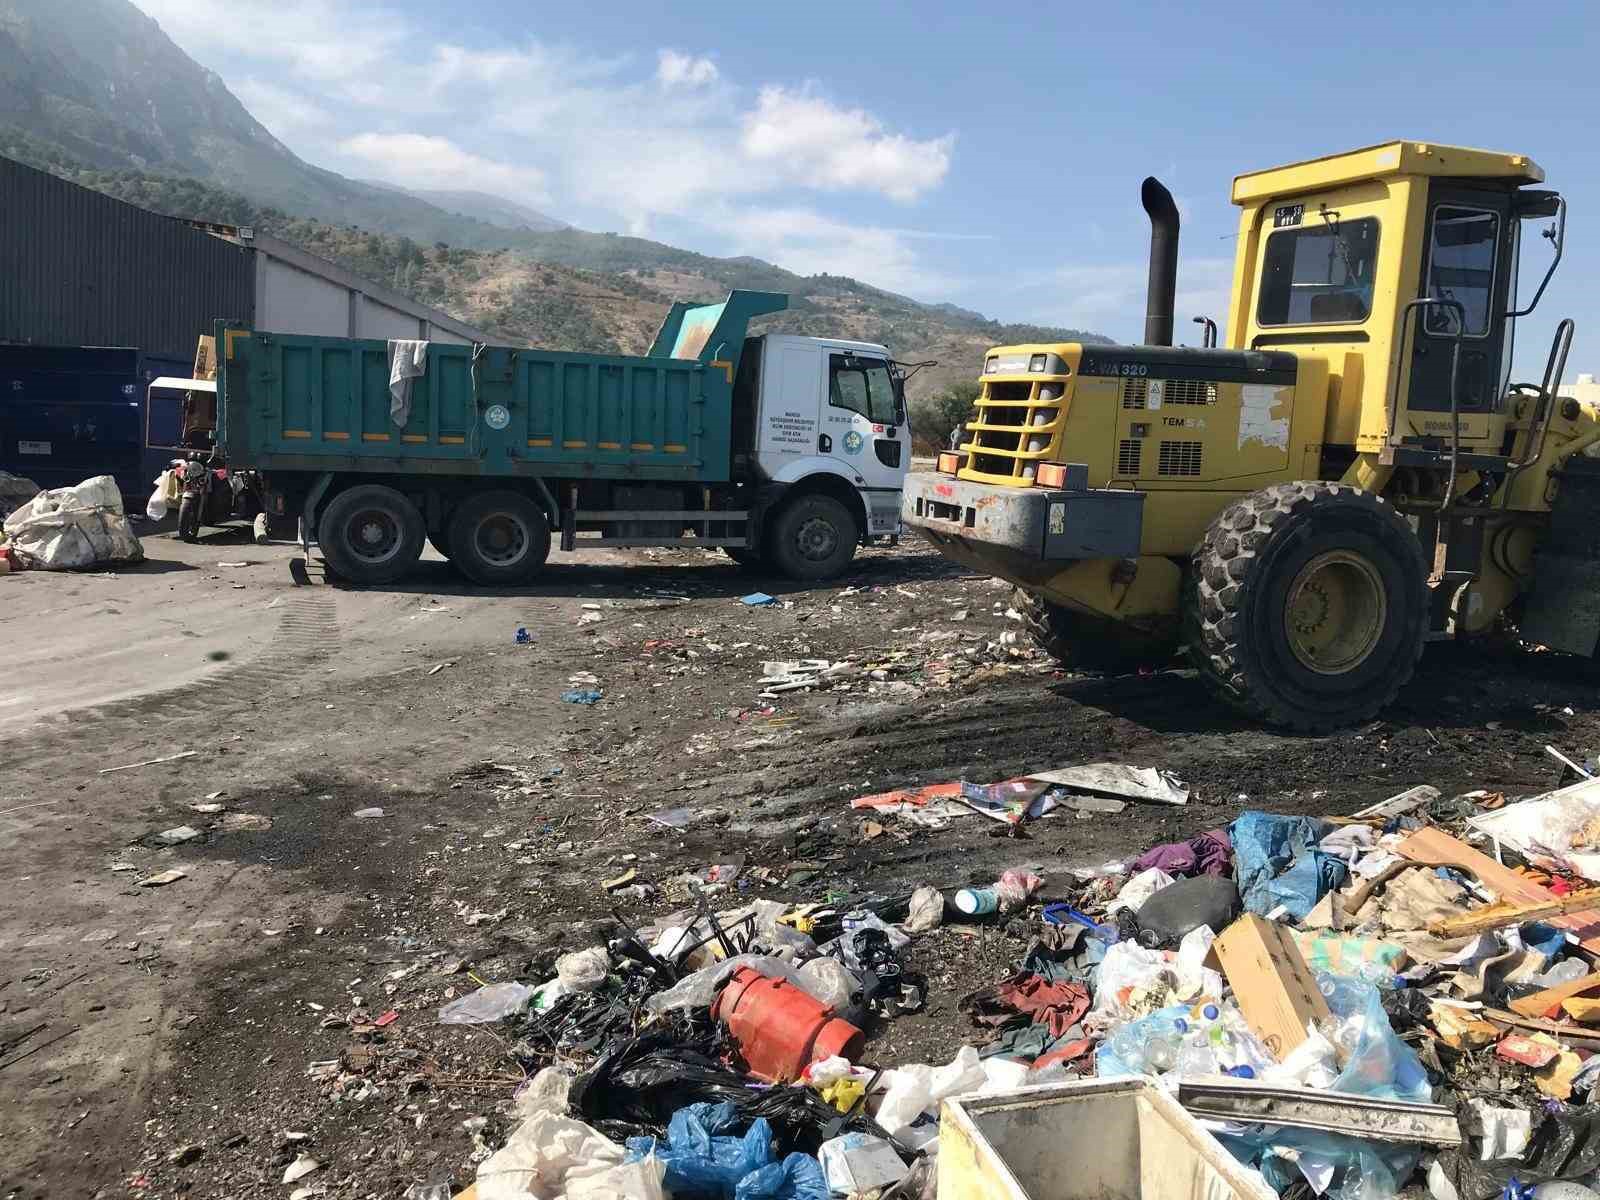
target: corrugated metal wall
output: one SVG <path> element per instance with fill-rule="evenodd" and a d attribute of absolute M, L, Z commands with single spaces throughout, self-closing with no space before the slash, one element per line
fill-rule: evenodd
<path fill-rule="evenodd" d="M 254 317 L 254 274 L 250 251 L 194 228 L 0 157 L 0 340 L 55 345 L 129 346 L 192 360 L 197 338 L 218 317 L 250 324 Z"/>

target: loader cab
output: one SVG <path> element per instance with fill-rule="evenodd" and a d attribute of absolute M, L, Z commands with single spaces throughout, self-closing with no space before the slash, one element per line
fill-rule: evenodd
<path fill-rule="evenodd" d="M 1526 157 L 1410 142 L 1398 142 L 1237 177 L 1232 198 L 1242 208 L 1229 345 L 1253 349 L 1281 349 L 1327 360 L 1330 379 L 1325 444 L 1366 453 L 1404 444 L 1437 445 L 1458 430 L 1460 438 L 1480 449 L 1499 444 L 1505 430 L 1502 408 L 1512 353 L 1520 227 L 1524 219 L 1556 212 L 1555 194 L 1524 189 L 1543 180 L 1543 171 Z"/>

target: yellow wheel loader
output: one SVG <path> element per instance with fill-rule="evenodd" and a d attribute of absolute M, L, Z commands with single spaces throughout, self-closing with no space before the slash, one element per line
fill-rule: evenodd
<path fill-rule="evenodd" d="M 1539 384 L 1509 379 L 1517 324 L 1535 309 L 1562 255 L 1566 205 L 1527 156 L 1399 141 L 1236 177 L 1231 197 L 1241 211 L 1225 348 L 1206 317 L 1203 348 L 1172 347 L 1179 215 L 1167 189 L 1148 178 L 1141 193 L 1152 227 L 1145 345 L 1044 344 L 1001 347 L 987 352 L 975 414 L 957 448 L 906 481 L 903 517 L 950 558 L 1018 585 L 1027 627 L 1063 663 L 1098 669 L 1186 652 L 1216 693 L 1251 716 L 1304 731 L 1319 731 L 1373 717 L 1409 679 L 1427 640 L 1468 638 L 1511 623 L 1526 641 L 1589 657 L 1600 639 L 1600 459 L 1583 452 L 1600 441 L 1600 412 L 1558 393 L 1574 324 L 1559 321 Z M 1547 271 L 1524 305 L 1517 294 L 1522 239 L 1539 232 L 1552 243 Z"/>

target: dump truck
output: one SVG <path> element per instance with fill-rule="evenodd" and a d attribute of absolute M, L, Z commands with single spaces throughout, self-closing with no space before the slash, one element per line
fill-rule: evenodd
<path fill-rule="evenodd" d="M 1597 410 L 1558 393 L 1574 326 L 1559 320 L 1538 384 L 1510 378 L 1517 327 L 1535 310 L 1561 258 L 1567 206 L 1528 156 L 1396 141 L 1236 177 L 1231 198 L 1241 211 L 1225 341 L 1196 347 L 1172 346 L 1179 218 L 1170 193 L 1153 177 L 1141 189 L 1152 228 L 1144 345 L 1045 344 L 998 347 L 986 352 L 975 416 L 959 446 L 907 480 L 904 518 L 950 558 L 1018 585 L 1020 611 L 1036 640 L 1065 664 L 1101 670 L 1164 660 L 1181 648 L 1220 698 L 1256 719 L 1317 732 L 1373 717 L 1411 677 L 1427 641 L 1472 638 L 1505 628 L 1553 650 L 1592 657 L 1600 634 L 1600 460 L 1583 452 L 1600 442 Z M 1519 296 L 1519 259 L 1529 226 L 1550 242 L 1549 264 L 1525 304 Z"/>
<path fill-rule="evenodd" d="M 674 304 L 645 356 L 587 354 L 500 346 L 342 339 L 256 331 L 218 322 L 217 445 L 229 468 L 259 471 L 267 513 L 297 520 L 307 555 L 314 540 L 329 571 L 356 584 L 384 584 L 400 578 L 418 561 L 425 540 L 480 585 L 519 585 L 535 579 L 551 548 L 675 546 L 720 547 L 738 563 L 766 566 L 796 580 L 821 580 L 843 572 L 862 543 L 899 537 L 901 488 L 911 457 L 902 368 L 881 344 L 748 332 L 750 320 L 788 306 L 782 294 L 735 290 L 720 304 Z"/>

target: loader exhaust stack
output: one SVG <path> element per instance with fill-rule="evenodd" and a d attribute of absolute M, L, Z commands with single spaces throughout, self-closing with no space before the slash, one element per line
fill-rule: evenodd
<path fill-rule="evenodd" d="M 1146 345 L 1170 346 L 1173 340 L 1179 223 L 1179 215 L 1171 193 L 1155 177 L 1146 177 L 1141 188 L 1141 202 L 1151 221 L 1151 234 L 1147 291 L 1147 310 L 1143 340 Z"/>

